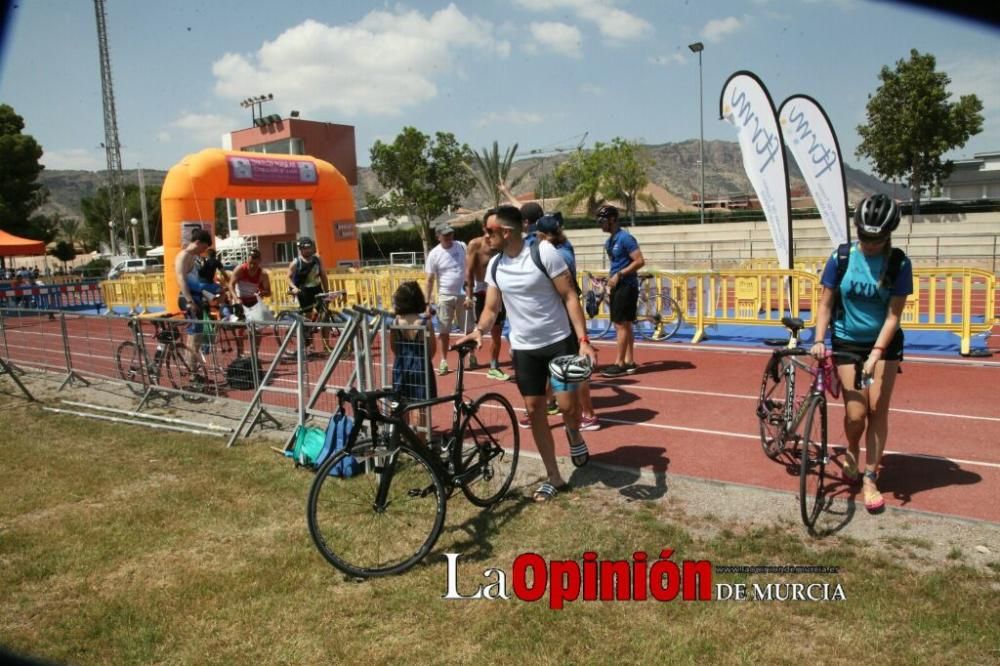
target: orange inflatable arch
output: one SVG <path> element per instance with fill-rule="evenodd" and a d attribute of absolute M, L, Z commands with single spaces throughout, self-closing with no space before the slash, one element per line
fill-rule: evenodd
<path fill-rule="evenodd" d="M 267 154 L 217 149 L 207 149 L 187 157 L 169 170 L 163 185 L 161 199 L 162 235 L 164 252 L 165 304 L 168 311 L 176 307 L 179 291 L 174 269 L 176 255 L 188 243 L 193 230 L 204 228 L 214 235 L 215 217 L 215 200 L 219 198 L 252 199 L 311 199 L 317 250 L 327 268 L 346 260 L 357 261 L 359 256 L 355 227 L 353 199 L 349 185 L 343 175 L 330 163 L 309 156 Z"/>

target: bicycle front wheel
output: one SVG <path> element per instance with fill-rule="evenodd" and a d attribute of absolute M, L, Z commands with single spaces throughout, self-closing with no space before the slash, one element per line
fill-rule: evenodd
<path fill-rule="evenodd" d="M 442 529 L 446 510 L 446 495 L 442 482 L 423 455 L 405 444 L 396 448 L 383 446 L 373 447 L 370 443 L 354 447 L 351 452 L 341 451 L 327 459 L 317 472 L 308 496 L 307 517 L 310 534 L 315 545 L 326 560 L 337 569 L 351 576 L 362 578 L 399 574 L 413 567 L 431 550 Z M 329 474 L 348 454 L 368 463 L 370 471 L 351 477 L 334 477 Z"/>
<path fill-rule="evenodd" d="M 827 451 L 827 414 L 825 397 L 816 395 L 808 407 L 801 446 L 800 469 L 800 486 L 799 490 L 801 517 L 807 528 L 811 531 L 824 504 L 824 486 Z"/>
<path fill-rule="evenodd" d="M 488 507 L 501 500 L 509 489 L 516 472 L 519 453 L 519 432 L 513 408 L 505 397 L 496 393 L 488 393 L 478 398 L 473 404 L 461 427 L 457 441 L 453 445 L 452 454 L 456 476 L 466 497 L 474 504 L 481 507 Z"/>
<path fill-rule="evenodd" d="M 756 414 L 759 422 L 759 432 L 762 449 L 766 456 L 772 460 L 777 458 L 785 448 L 785 406 L 787 401 L 795 398 L 790 392 L 787 378 L 789 361 L 783 357 L 772 356 L 769 360 L 762 377 Z"/>
<path fill-rule="evenodd" d="M 118 346 L 115 357 L 119 375 L 125 382 L 130 391 L 138 396 L 144 395 L 145 389 L 140 351 L 135 343 L 126 341 Z"/>

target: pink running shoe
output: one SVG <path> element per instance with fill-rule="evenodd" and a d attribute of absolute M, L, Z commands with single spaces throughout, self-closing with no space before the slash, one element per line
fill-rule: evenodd
<path fill-rule="evenodd" d="M 600 424 L 597 416 L 590 418 L 581 415 L 580 422 L 580 431 L 595 431 L 600 429 Z"/>

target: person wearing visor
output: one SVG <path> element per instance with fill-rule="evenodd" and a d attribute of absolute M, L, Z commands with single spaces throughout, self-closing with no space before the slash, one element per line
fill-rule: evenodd
<path fill-rule="evenodd" d="M 580 431 L 579 407 L 576 392 L 577 383 L 566 382 L 552 376 L 549 363 L 561 356 L 582 354 L 584 363 L 592 365 L 597 355 L 588 338 L 583 311 L 566 262 L 549 242 L 538 242 L 534 253 L 522 237 L 523 215 L 516 206 L 498 206 L 495 219 L 485 226 L 490 247 L 499 253 L 489 261 L 485 276 L 487 287 L 486 303 L 475 330 L 457 342 L 475 341 L 478 345 L 491 332 L 502 302 L 506 309 L 516 382 L 531 421 L 531 430 L 548 477 L 533 494 L 535 502 L 548 502 L 566 486 L 555 458 L 555 445 L 546 412 L 546 387 L 551 384 L 563 415 L 571 459 L 575 467 L 585 465 L 589 460 L 589 451 Z"/>
<path fill-rule="evenodd" d="M 537 241 L 547 241 L 553 245 L 566 262 L 570 272 L 572 283 L 576 290 L 578 297 L 581 293 L 577 277 L 575 252 L 573 246 L 566 236 L 563 229 L 563 219 L 561 213 L 557 212 L 540 217 L 535 225 Z M 590 384 L 589 380 L 580 381 L 578 391 L 581 411 L 580 420 L 580 431 L 586 431 L 598 430 L 600 425 L 592 404 Z"/>
<path fill-rule="evenodd" d="M 638 271 L 646 264 L 637 240 L 627 231 L 620 227 L 618 209 L 612 205 L 603 205 L 597 210 L 596 217 L 601 229 L 610 236 L 605 243 L 605 249 L 610 261 L 608 285 L 610 292 L 610 318 L 615 327 L 617 356 L 615 363 L 604 368 L 600 373 L 606 377 L 617 377 L 635 373 L 637 366 L 634 360 L 634 323 L 636 319 L 638 299 Z"/>
<path fill-rule="evenodd" d="M 858 241 L 835 251 L 827 263 L 821 278 L 823 289 L 816 318 L 815 341 L 810 353 L 817 358 L 823 358 L 827 351 L 826 334 L 832 332 L 832 350 L 858 354 L 863 360 L 861 390 L 854 389 L 856 368 L 853 362 L 836 359 L 845 403 L 844 425 L 848 446 L 842 479 L 851 486 L 862 484 L 865 507 L 871 514 L 883 510 L 884 502 L 877 485 L 877 471 L 887 440 L 889 407 L 898 370 L 903 357 L 904 335 L 900 325 L 900 318 L 908 296 L 913 292 L 912 264 L 901 250 L 891 246 L 891 235 L 900 223 L 900 211 L 895 201 L 881 193 L 859 201 L 855 209 L 854 220 Z M 860 466 L 859 446 L 863 435 L 866 447 L 865 466 Z"/>

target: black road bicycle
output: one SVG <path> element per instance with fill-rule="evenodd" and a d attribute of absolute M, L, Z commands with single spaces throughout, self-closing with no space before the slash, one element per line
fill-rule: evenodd
<path fill-rule="evenodd" d="M 804 325 L 802 319 L 786 317 L 781 321 L 791 332 L 789 345 L 772 352 L 764 371 L 756 412 L 759 421 L 761 446 L 770 459 L 777 459 L 784 454 L 789 454 L 793 461 L 798 461 L 800 514 L 804 524 L 811 532 L 825 504 L 825 467 L 830 461 L 828 441 L 827 391 L 836 394 L 837 376 L 833 358 L 842 358 L 856 364 L 855 389 L 862 389 L 861 357 L 847 352 L 831 352 L 823 359 L 810 364 L 798 358 L 809 355 L 808 350 L 797 345 L 798 335 Z M 809 388 L 804 394 L 796 395 L 796 375 L 799 370 L 810 374 L 812 379 Z"/>
<path fill-rule="evenodd" d="M 683 314 L 680 305 L 670 295 L 658 289 L 654 275 L 640 273 L 636 320 L 633 329 L 637 336 L 656 341 L 668 339 L 677 333 L 683 322 Z M 587 271 L 585 275 L 588 287 L 584 292 L 584 308 L 591 321 L 588 327 L 593 338 L 601 338 L 611 334 L 614 328 L 610 318 L 610 291 L 607 285 L 608 277 L 594 275 Z"/>
<path fill-rule="evenodd" d="M 189 361 L 190 355 L 185 345 L 180 341 L 183 336 L 181 329 L 184 323 L 165 320 L 152 320 L 156 345 L 154 353 L 151 358 L 133 341 L 122 342 L 116 349 L 115 358 L 119 375 L 134 394 L 141 397 L 145 394 L 147 386 L 169 386 L 175 389 L 188 391 L 195 382 Z M 134 319 L 129 322 L 129 327 L 134 329 L 141 324 L 139 320 Z M 182 398 L 192 401 L 201 399 L 182 392 Z"/>
<path fill-rule="evenodd" d="M 337 392 L 340 409 L 349 404 L 353 413 L 353 428 L 344 449 L 326 460 L 317 471 L 308 496 L 307 519 L 312 540 L 327 561 L 342 572 L 360 578 L 398 574 L 409 570 L 430 552 L 443 529 L 448 499 L 457 486 L 476 506 L 489 507 L 503 499 L 515 475 L 519 452 L 519 433 L 512 404 L 499 393 L 487 393 L 470 402 L 463 399 L 464 358 L 476 347 L 472 342 L 451 348 L 459 353 L 456 389 L 453 395 L 406 403 L 391 389 L 361 392 L 354 390 Z M 424 444 L 407 423 L 407 412 L 453 402 L 453 421 L 446 437 Z M 347 478 L 330 476 L 330 472 L 349 455 L 364 464 L 366 472 Z"/>

